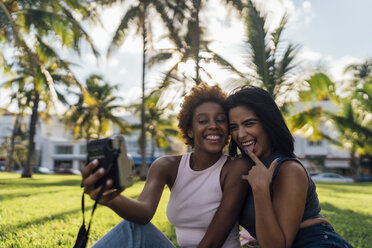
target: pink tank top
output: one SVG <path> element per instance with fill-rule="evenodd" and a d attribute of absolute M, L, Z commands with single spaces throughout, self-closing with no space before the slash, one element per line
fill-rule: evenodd
<path fill-rule="evenodd" d="M 180 162 L 176 179 L 172 188 L 169 201 L 167 207 L 167 216 L 169 220 L 175 227 L 178 244 L 182 247 L 196 247 L 200 242 L 204 235 L 220 204 L 223 195 L 220 182 L 220 176 L 222 168 L 227 159 L 227 155 L 222 155 L 216 163 L 207 169 L 200 171 L 191 170 L 190 163 L 191 152 L 183 155 Z M 226 248 L 235 247 L 240 247 L 238 223 L 236 223 L 222 247 Z"/>

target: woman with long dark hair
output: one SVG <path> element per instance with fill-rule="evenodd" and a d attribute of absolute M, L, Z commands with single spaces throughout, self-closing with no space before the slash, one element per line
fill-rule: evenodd
<path fill-rule="evenodd" d="M 237 156 L 239 149 L 241 154 L 251 159 L 250 164 L 253 165 L 248 174 L 241 177 L 248 181 L 250 185 L 239 220 L 239 222 L 251 235 L 257 239 L 261 248 L 270 247 L 278 248 L 283 247 L 353 247 L 334 231 L 330 223 L 320 214 L 320 207 L 315 185 L 306 169 L 294 154 L 294 141 L 279 109 L 270 94 L 261 88 L 249 86 L 237 90 L 227 98 L 226 105 L 228 110 L 230 130 L 232 138 L 229 152 L 231 156 Z"/>

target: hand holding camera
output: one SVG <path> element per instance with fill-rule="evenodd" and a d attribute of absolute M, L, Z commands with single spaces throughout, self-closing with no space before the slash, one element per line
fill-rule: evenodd
<path fill-rule="evenodd" d="M 108 206 L 111 201 L 119 195 L 125 188 L 119 189 L 113 189 L 112 187 L 113 183 L 113 179 L 108 179 L 105 183 L 98 187 L 95 187 L 96 183 L 105 175 L 106 171 L 102 167 L 97 170 L 97 167 L 99 167 L 99 163 L 98 160 L 94 160 L 86 166 L 83 170 L 82 175 L 83 179 L 82 183 L 84 187 L 84 192 L 89 195 L 92 200 L 96 200 L 101 187 L 106 187 L 102 195 L 98 201 L 99 204 Z"/>
<path fill-rule="evenodd" d="M 132 170 L 133 165 L 129 159 L 127 154 L 124 136 L 119 135 L 108 138 L 90 141 L 87 145 L 87 164 L 82 173 L 82 187 L 84 187 L 84 192 L 82 196 L 82 208 L 83 222 L 79 230 L 75 243 L 74 248 L 85 248 L 87 244 L 92 218 L 97 205 L 97 203 L 108 206 L 126 187 L 130 187 L 133 183 Z M 95 201 L 88 226 L 85 225 L 85 208 L 84 193 L 89 194 L 91 198 Z"/>
<path fill-rule="evenodd" d="M 124 190 L 124 188 L 130 187 L 133 183 L 132 174 L 132 164 L 127 155 L 124 137 L 125 136 L 119 135 L 108 138 L 90 141 L 87 147 L 87 159 L 88 163 L 82 172 L 84 192 L 90 195 L 93 200 L 96 200 L 100 189 L 104 187 L 105 189 L 98 201 L 101 204 L 106 205 Z"/>

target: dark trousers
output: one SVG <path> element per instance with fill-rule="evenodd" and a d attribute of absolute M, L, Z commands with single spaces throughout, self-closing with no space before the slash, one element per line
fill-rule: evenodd
<path fill-rule="evenodd" d="M 339 235 L 335 232 L 333 227 L 328 224 L 323 223 L 315 225 L 306 228 L 300 229 L 296 236 L 295 240 L 293 244 L 292 248 L 319 248 L 323 247 L 334 248 L 352 248 L 352 246 L 347 242 Z"/>

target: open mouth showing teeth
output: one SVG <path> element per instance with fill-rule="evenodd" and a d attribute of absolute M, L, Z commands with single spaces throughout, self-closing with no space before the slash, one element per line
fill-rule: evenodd
<path fill-rule="evenodd" d="M 251 141 L 249 141 L 241 144 L 244 146 L 249 146 L 255 143 L 255 141 L 253 140 Z"/>
<path fill-rule="evenodd" d="M 213 135 L 210 135 L 206 136 L 206 139 L 209 140 L 217 140 L 221 138 L 221 136 Z"/>
<path fill-rule="evenodd" d="M 253 152 L 255 148 L 256 142 L 255 140 L 253 140 L 246 142 L 242 143 L 242 145 L 245 149 L 246 148 L 251 152 Z"/>

